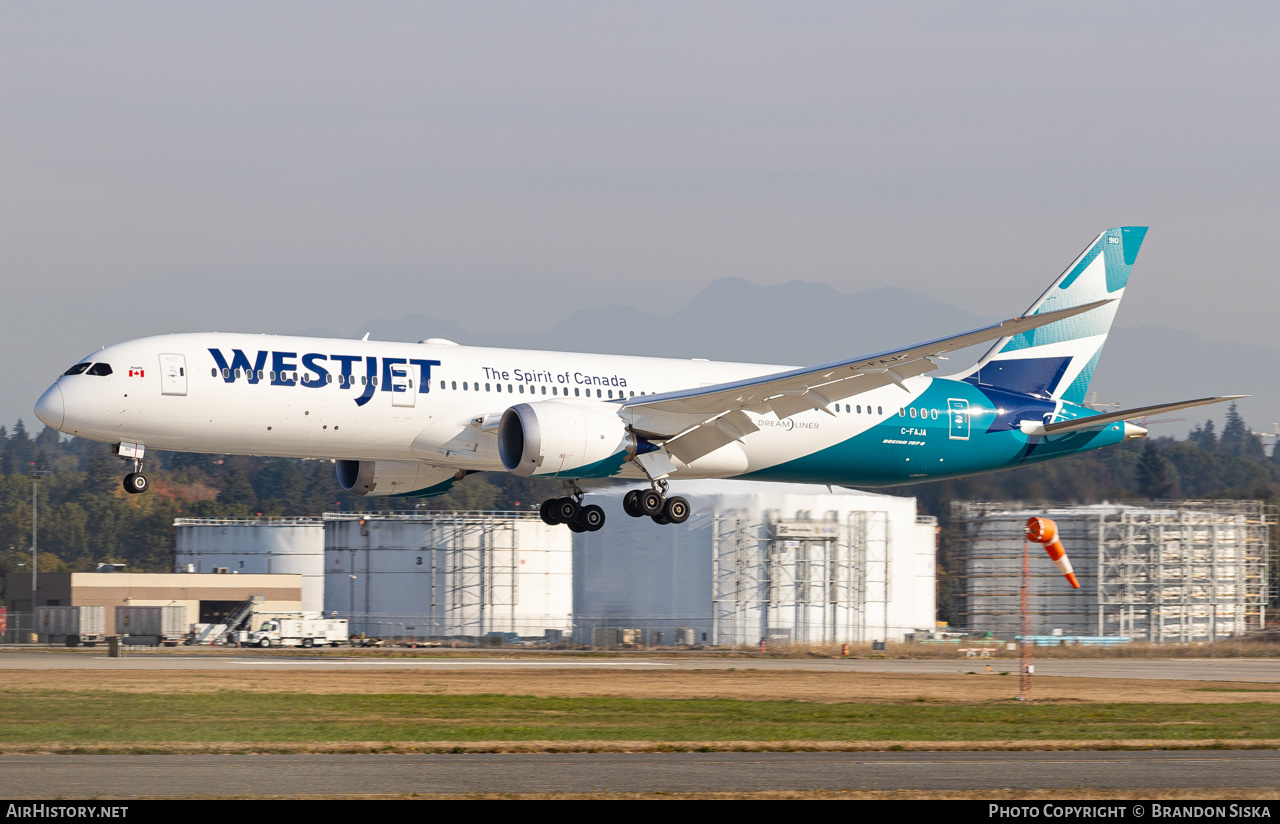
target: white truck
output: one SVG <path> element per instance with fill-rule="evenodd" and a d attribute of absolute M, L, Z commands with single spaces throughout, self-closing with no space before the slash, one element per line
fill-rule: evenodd
<path fill-rule="evenodd" d="M 67 646 L 74 647 L 82 643 L 90 647 L 105 640 L 105 606 L 37 606 L 36 611 L 37 632 L 49 643 L 63 643 Z"/>
<path fill-rule="evenodd" d="M 303 615 L 295 617 L 273 617 L 263 622 L 258 630 L 248 633 L 248 644 L 265 648 L 273 646 L 299 646 L 307 648 L 328 645 L 336 646 L 349 642 L 348 619 L 326 618 L 319 615 Z"/>

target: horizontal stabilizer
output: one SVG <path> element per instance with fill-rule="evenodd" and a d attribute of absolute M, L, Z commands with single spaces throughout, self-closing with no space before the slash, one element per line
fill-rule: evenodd
<path fill-rule="evenodd" d="M 1098 428 L 1111 423 L 1218 403 L 1236 400 L 1248 397 L 1248 395 L 1232 395 L 1199 399 L 1112 412 L 1048 424 L 1029 434 L 1055 435 Z"/>

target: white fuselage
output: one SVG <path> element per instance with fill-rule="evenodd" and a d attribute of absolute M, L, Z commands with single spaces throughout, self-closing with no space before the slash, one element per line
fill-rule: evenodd
<path fill-rule="evenodd" d="M 65 374 L 40 398 L 36 413 L 47 425 L 76 436 L 109 443 L 135 443 L 162 450 L 372 461 L 418 461 L 443 469 L 503 471 L 489 423 L 512 405 L 552 400 L 617 408 L 619 399 L 688 389 L 780 372 L 785 366 L 469 347 L 446 343 L 405 343 L 224 333 L 192 333 L 144 338 L 107 347 L 84 358 L 81 363 L 109 364 L 111 374 Z M 761 431 L 680 468 L 679 477 L 729 477 L 763 469 L 837 444 L 886 421 L 930 385 L 930 377 L 910 379 L 907 393 L 895 385 L 865 393 L 834 416 L 814 409 L 780 421 L 771 414 L 751 415 Z M 617 475 L 644 478 L 639 469 L 628 462 Z"/>

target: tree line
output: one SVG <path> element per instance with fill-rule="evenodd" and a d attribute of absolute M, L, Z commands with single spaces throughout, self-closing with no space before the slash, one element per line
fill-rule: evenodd
<path fill-rule="evenodd" d="M 127 495 L 121 482 L 130 465 L 114 456 L 108 446 L 62 435 L 46 427 L 33 436 L 21 420 L 11 428 L 0 426 L 0 576 L 29 568 L 33 470 L 37 476 L 39 569 L 46 571 L 92 571 L 98 563 L 122 563 L 131 571 L 163 572 L 173 570 L 173 520 L 185 517 L 317 516 L 326 511 L 359 511 L 418 508 L 431 511 L 532 509 L 546 498 L 561 494 L 558 483 L 499 473 L 470 474 L 444 496 L 432 498 L 363 498 L 340 491 L 331 461 L 148 451 L 145 469 L 153 484 L 148 494 Z M 883 490 L 917 497 L 920 513 L 937 516 L 943 529 L 938 574 L 943 604 L 950 586 L 950 502 L 957 500 L 1021 500 L 1068 504 L 1182 498 L 1275 498 L 1280 491 L 1280 454 L 1269 455 L 1232 404 L 1220 434 L 1211 419 L 1183 439 L 1149 438 L 1066 458 L 1002 472 Z"/>

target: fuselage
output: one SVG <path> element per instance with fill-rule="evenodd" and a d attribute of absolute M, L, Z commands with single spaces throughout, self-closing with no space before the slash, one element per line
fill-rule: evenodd
<path fill-rule="evenodd" d="M 623 400 L 768 375 L 790 368 L 786 366 L 470 347 L 443 342 L 407 343 L 223 333 L 191 333 L 137 339 L 95 351 L 57 380 L 37 402 L 37 416 L 49 426 L 75 436 L 108 443 L 134 443 L 161 450 L 365 461 L 418 462 L 445 470 L 505 471 L 489 422 L 515 404 L 554 401 L 620 411 Z M 1028 425 L 1093 414 L 1090 410 L 1060 401 L 985 387 L 973 380 L 921 376 L 863 393 L 834 404 L 781 419 L 770 413 L 749 415 L 760 430 L 677 469 L 673 478 L 749 478 L 857 486 L 884 486 L 978 473 L 1110 445 L 1125 439 L 1124 423 L 1052 438 L 1024 433 Z M 620 445 L 620 460 L 565 477 L 646 478 Z"/>

